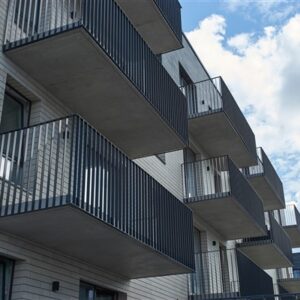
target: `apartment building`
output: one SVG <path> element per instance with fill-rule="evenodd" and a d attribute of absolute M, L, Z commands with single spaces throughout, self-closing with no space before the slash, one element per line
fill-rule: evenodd
<path fill-rule="evenodd" d="M 222 77 L 211 78 L 181 30 L 181 6 L 176 0 L 3 0 L 0 4 L 0 116 L 0 299 L 78 299 L 83 300 L 106 299 L 219 299 L 290 292 L 278 274 L 292 268 L 292 246 L 300 231 L 283 222 L 285 203 L 282 183 L 264 151 L 256 147 L 255 136 Z"/>

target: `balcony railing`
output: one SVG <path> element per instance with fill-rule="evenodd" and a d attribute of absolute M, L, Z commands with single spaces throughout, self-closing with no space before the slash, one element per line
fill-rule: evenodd
<path fill-rule="evenodd" d="M 179 41 L 181 41 L 182 37 L 181 14 L 181 6 L 179 2 L 180 1 L 174 0 L 170 1 L 162 0 L 154 0 L 156 4 L 167 21 L 175 34 Z"/>
<path fill-rule="evenodd" d="M 182 141 L 186 144 L 188 139 L 187 124 L 187 107 L 186 100 L 173 80 L 118 6 L 114 0 L 49 0 L 45 1 L 33 0 L 10 0 L 8 9 L 4 44 L 4 51 L 8 51 L 18 47 L 39 41 L 73 29 L 82 28 L 91 36 L 96 43 L 113 62 L 116 66 L 130 81 L 168 125 L 175 131 Z M 156 0 L 159 6 L 170 14 L 168 18 L 171 22 L 175 17 L 169 10 L 169 1 Z"/>
<path fill-rule="evenodd" d="M 77 116 L 71 116 L 6 133 L 0 135 L 0 218 L 10 216 L 46 210 L 69 205 L 76 207 L 88 214 L 133 238 L 182 264 L 192 269 L 194 265 L 192 229 L 193 225 L 191 211 L 150 176 L 133 162 L 85 121 Z"/>
<path fill-rule="evenodd" d="M 236 297 L 240 295 L 240 288 L 236 250 L 234 249 L 229 249 L 225 250 L 204 252 L 195 254 L 195 273 L 189 275 L 189 299 L 223 299 Z"/>
<path fill-rule="evenodd" d="M 246 179 L 228 156 L 220 157 L 203 160 L 190 163 L 186 163 L 183 165 L 184 187 L 184 196 L 185 202 L 190 204 L 207 200 L 216 199 L 221 202 L 223 197 L 224 198 L 233 196 L 262 229 L 264 226 L 264 219 L 262 203 L 260 199 L 254 191 Z"/>
<path fill-rule="evenodd" d="M 189 275 L 189 299 L 193 300 L 208 299 L 223 299 L 254 295 L 269 294 L 273 294 L 273 285 L 272 278 L 265 272 L 240 252 L 235 249 L 221 249 L 216 251 L 211 251 L 195 254 L 195 273 Z"/>
<path fill-rule="evenodd" d="M 248 167 L 243 169 L 243 172 L 249 179 L 257 177 L 264 176 L 267 181 L 272 188 L 275 194 L 278 198 L 282 205 L 285 206 L 285 200 L 283 186 L 281 181 L 278 175 L 271 162 L 267 156 L 262 148 L 260 147 L 261 148 L 257 148 L 257 159 L 258 163 L 257 165 Z"/>
<path fill-rule="evenodd" d="M 186 96 L 188 101 L 188 115 L 190 119 L 214 114 L 220 112 L 224 112 L 227 116 L 233 128 L 239 135 L 249 152 L 255 157 L 256 155 L 255 136 L 246 119 L 227 86 L 221 77 L 218 77 L 209 79 L 186 86 L 181 88 L 183 92 Z"/>

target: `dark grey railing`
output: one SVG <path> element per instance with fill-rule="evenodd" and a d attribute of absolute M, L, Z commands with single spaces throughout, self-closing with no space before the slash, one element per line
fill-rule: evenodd
<path fill-rule="evenodd" d="M 47 0 L 43 1 L 35 0 L 10 0 L 9 4 L 4 47 L 5 51 L 58 34 L 65 31 L 81 27 L 85 29 L 106 54 L 149 102 L 164 120 L 178 135 L 185 144 L 188 140 L 187 119 L 187 107 L 186 100 L 173 80 L 118 6 L 113 0 Z M 165 1 L 158 1 L 168 11 L 169 5 L 161 3 Z"/>
<path fill-rule="evenodd" d="M 182 37 L 181 14 L 181 6 L 178 0 L 154 0 L 161 12 L 169 24 L 177 38 L 181 43 Z"/>
<path fill-rule="evenodd" d="M 239 276 L 240 284 L 240 296 L 260 295 L 266 294 L 268 295 L 274 293 L 272 276 L 271 278 L 264 270 L 259 267 L 254 263 L 247 257 L 242 253 L 240 251 L 236 251 L 237 255 L 237 260 Z"/>
<path fill-rule="evenodd" d="M 203 200 L 223 198 L 222 197 L 234 196 L 237 200 L 253 218 L 262 229 L 265 225 L 262 201 L 255 192 L 247 180 L 235 165 L 229 157 L 225 156 L 183 164 L 182 170 L 183 174 L 184 196 L 186 203 L 198 202 Z"/>
<path fill-rule="evenodd" d="M 256 237 L 251 237 L 243 239 L 239 246 L 243 246 L 243 245 L 247 246 L 247 244 L 257 245 L 267 243 L 274 243 L 286 258 L 291 262 L 293 262 L 291 241 L 289 237 L 281 225 L 279 224 L 271 213 L 269 213 L 269 215 L 268 233 L 266 236 Z"/>
<path fill-rule="evenodd" d="M 72 116 L 0 135 L 0 217 L 30 212 L 65 205 L 73 205 L 106 223 L 190 268 L 194 268 L 193 245 L 193 224 L 191 211 L 143 170 L 130 160 L 126 156 L 86 122 L 78 116 Z"/>
<path fill-rule="evenodd" d="M 238 269 L 236 249 L 226 249 L 222 250 L 204 252 L 195 254 L 195 273 L 189 275 L 189 299 L 221 299 L 230 298 L 235 296 L 239 296 L 240 288 Z"/>
<path fill-rule="evenodd" d="M 194 118 L 217 113 L 223 111 L 228 117 L 233 127 L 240 136 L 248 150 L 255 158 L 256 154 L 256 147 L 255 136 L 245 117 L 236 102 L 227 86 L 221 77 L 218 77 L 209 79 L 188 85 L 181 88 L 188 101 L 188 114 L 189 118 Z"/>
<path fill-rule="evenodd" d="M 245 168 L 242 169 L 242 172 L 248 177 L 264 176 L 272 187 L 274 191 L 277 195 L 279 200 L 281 201 L 284 206 L 285 204 L 285 200 L 283 186 L 282 182 L 268 157 L 267 156 L 264 151 L 260 146 L 258 149 L 257 147 L 257 157 L 258 163 L 256 166 L 252 166 Z"/>
<path fill-rule="evenodd" d="M 300 214 L 295 204 L 291 203 L 289 204 L 287 204 L 285 209 L 283 209 L 280 211 L 282 224 L 284 226 L 296 226 L 300 227 Z"/>

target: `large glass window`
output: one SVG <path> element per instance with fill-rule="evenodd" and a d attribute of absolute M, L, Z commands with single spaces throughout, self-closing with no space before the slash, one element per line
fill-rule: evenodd
<path fill-rule="evenodd" d="M 110 290 L 94 286 L 94 285 L 89 284 L 82 282 L 80 284 L 80 293 L 79 300 L 121 300 L 120 293 Z"/>
<path fill-rule="evenodd" d="M 14 263 L 12 260 L 1 257 L 0 258 L 0 300 L 10 300 L 11 298 L 11 291 L 12 281 L 13 275 Z"/>
<path fill-rule="evenodd" d="M 8 88 L 5 94 L 3 105 L 2 112 L 0 127 L 0 133 L 7 131 L 19 129 L 23 127 L 28 125 L 29 116 L 30 108 L 30 102 L 23 97 L 15 91 L 9 88 Z"/>

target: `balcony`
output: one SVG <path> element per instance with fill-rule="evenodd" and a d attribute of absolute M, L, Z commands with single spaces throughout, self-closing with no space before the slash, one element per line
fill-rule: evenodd
<path fill-rule="evenodd" d="M 263 269 L 272 269 L 290 267 L 292 266 L 292 257 L 291 242 L 288 236 L 280 224 L 276 220 L 270 213 L 269 218 L 268 235 L 261 237 L 252 237 L 244 239 L 237 245 L 238 249 L 245 255 L 250 259 L 257 265 Z"/>
<path fill-rule="evenodd" d="M 276 210 L 281 209 L 285 207 L 285 201 L 283 187 L 282 183 L 279 177 L 272 164 L 265 153 L 262 148 L 257 148 L 257 165 L 249 167 L 243 169 L 243 173 L 245 174 L 255 190 L 261 198 L 263 202 L 265 211 Z"/>
<path fill-rule="evenodd" d="M 281 210 L 281 218 L 283 226 L 284 229 L 289 236 L 290 238 L 292 247 L 295 248 L 300 247 L 300 215 L 298 210 L 295 204 L 291 203 L 287 204 L 286 208 L 283 210 Z"/>
<path fill-rule="evenodd" d="M 181 10 L 181 6 L 177 0 L 115 0 L 128 17 L 131 22 L 155 54 L 158 54 L 173 51 L 182 47 Z"/>
<path fill-rule="evenodd" d="M 128 278 L 148 277 L 191 272 L 194 267 L 192 228 L 193 224 L 191 211 L 150 176 L 140 168 L 91 126 L 78 116 L 73 116 L 0 135 L 0 178 L 0 230 L 35 242 Z"/>
<path fill-rule="evenodd" d="M 186 99 L 168 73 L 138 33 L 114 0 L 51 0 L 47 1 L 27 0 L 11 0 L 8 9 L 4 51 L 9 58 L 74 112 L 79 114 L 89 121 L 94 127 L 106 136 L 132 159 L 181 149 L 186 145 L 188 138 L 187 109 Z"/>
<path fill-rule="evenodd" d="M 232 240 L 237 239 L 251 235 L 262 235 L 266 234 L 264 220 L 263 207 L 260 199 L 254 191 L 246 179 L 235 165 L 229 158 L 224 156 L 190 163 L 184 163 L 183 168 L 184 198 L 185 203 L 193 210 L 194 214 L 206 222 L 219 233 L 220 233 L 225 240 Z"/>
<path fill-rule="evenodd" d="M 220 249 L 222 250 L 204 252 L 195 254 L 195 273 L 189 275 L 189 300 L 220 299 L 238 299 L 239 297 L 248 296 L 269 295 L 274 294 L 272 278 L 241 253 L 235 249 Z"/>
<path fill-rule="evenodd" d="M 238 167 L 248 166 L 256 163 L 256 146 L 255 137 L 247 121 L 225 83 L 221 77 L 206 80 L 186 86 L 181 88 L 188 100 L 189 132 L 194 141 L 199 145 L 212 157 L 227 155 L 231 157 Z"/>
<path fill-rule="evenodd" d="M 300 293 L 300 277 L 298 272 L 293 271 L 293 269 L 291 268 L 283 268 L 285 269 L 281 269 L 277 270 L 278 284 L 289 293 Z"/>
<path fill-rule="evenodd" d="M 240 296 L 240 287 L 236 253 L 235 249 L 224 250 L 195 253 L 195 273 L 189 274 L 189 300 L 220 299 L 232 299 Z"/>

